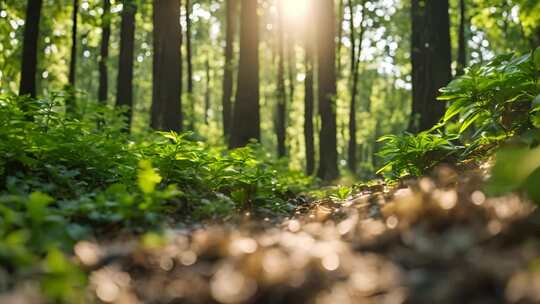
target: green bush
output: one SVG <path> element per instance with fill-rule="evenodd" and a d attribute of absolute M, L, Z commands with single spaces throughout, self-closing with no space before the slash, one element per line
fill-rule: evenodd
<path fill-rule="evenodd" d="M 0 265 L 14 275 L 15 279 L 40 268 L 42 286 L 46 294 L 55 299 L 74 297 L 71 293 L 61 291 L 74 289 L 68 284 L 84 284 L 84 276 L 63 255 L 69 253 L 75 241 L 121 229 L 139 232 L 149 229 L 159 229 L 165 217 L 195 219 L 225 218 L 247 209 L 255 212 L 284 214 L 294 209 L 287 201 L 297 192 L 309 186 L 313 181 L 297 172 L 291 172 L 281 163 L 274 161 L 256 144 L 231 151 L 190 140 L 190 133 L 147 132 L 135 135 L 126 134 L 122 111 L 88 102 L 77 114 L 68 117 L 63 113 L 64 93 L 57 93 L 47 100 L 13 96 L 0 96 Z"/>

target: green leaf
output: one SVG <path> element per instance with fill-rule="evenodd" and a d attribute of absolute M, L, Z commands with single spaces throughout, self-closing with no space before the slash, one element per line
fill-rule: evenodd
<path fill-rule="evenodd" d="M 140 188 L 144 193 L 148 194 L 154 192 L 157 184 L 159 184 L 162 180 L 162 178 L 152 166 L 151 162 L 148 160 L 140 160 L 139 163 L 138 180 L 138 184 Z"/>
<path fill-rule="evenodd" d="M 47 211 L 46 207 L 55 200 L 48 195 L 44 193 L 40 192 L 34 192 L 30 194 L 28 203 L 27 207 L 28 213 L 33 222 L 42 222 L 45 218 Z"/>

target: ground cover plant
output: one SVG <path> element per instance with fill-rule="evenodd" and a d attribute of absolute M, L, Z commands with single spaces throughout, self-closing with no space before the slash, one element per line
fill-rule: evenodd
<path fill-rule="evenodd" d="M 141 233 L 150 229 L 162 229 L 164 220 L 183 217 L 188 220 L 227 219 L 246 211 L 256 214 L 279 216 L 291 212 L 293 207 L 288 201 L 294 194 L 310 185 L 312 180 L 296 172 L 289 171 L 270 159 L 260 147 L 254 144 L 250 146 L 231 151 L 190 140 L 190 133 L 179 134 L 172 132 L 150 132 L 133 137 L 124 132 L 124 123 L 116 119 L 122 112 L 102 106 L 89 106 L 79 115 L 68 117 L 63 112 L 64 94 L 58 93 L 50 99 L 35 99 L 4 95 L 0 97 L 0 250 L 0 260 L 4 270 L 21 277 L 44 274 L 43 287 L 52 298 L 75 296 L 66 290 L 81 288 L 85 277 L 64 255 L 70 253 L 76 241 L 126 231 Z"/>

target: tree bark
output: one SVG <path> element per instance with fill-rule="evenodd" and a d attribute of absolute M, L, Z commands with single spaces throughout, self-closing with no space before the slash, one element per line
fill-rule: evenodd
<path fill-rule="evenodd" d="M 135 27 L 135 18 L 137 7 L 132 3 L 128 1 L 124 1 L 121 24 L 120 43 L 119 66 L 118 71 L 116 103 L 117 107 L 124 106 L 127 108 L 125 113 L 126 123 L 126 131 L 130 130 L 132 120 L 133 98 L 133 71 L 134 49 Z"/>
<path fill-rule="evenodd" d="M 411 50 L 413 93 L 413 98 L 411 120 L 408 131 L 415 132 L 431 129 L 443 116 L 445 109 L 445 103 L 435 100 L 439 94 L 438 90 L 448 84 L 451 79 L 451 58 L 450 25 L 448 9 L 448 0 L 434 2 L 423 0 L 412 0 L 411 13 L 412 25 Z"/>
<path fill-rule="evenodd" d="M 170 131 L 181 131 L 183 122 L 181 101 L 181 26 L 179 22 L 180 18 L 180 4 L 178 0 L 153 0 L 154 11 L 153 15 L 154 33 L 153 78 L 153 94 L 151 122 L 151 127 L 157 130 Z"/>
<path fill-rule="evenodd" d="M 341 52 L 343 44 L 342 43 L 343 31 L 344 9 L 344 0 L 339 0 L 338 5 L 338 21 L 337 25 L 338 29 L 337 40 L 337 50 L 336 54 L 337 70 L 337 77 L 341 79 L 342 71 Z"/>
<path fill-rule="evenodd" d="M 460 0 L 460 19 L 458 39 L 458 53 L 457 64 L 456 75 L 459 76 L 464 74 L 464 70 L 467 65 L 467 48 L 466 29 L 467 25 L 466 4 L 466 0 Z"/>
<path fill-rule="evenodd" d="M 211 87 L 210 89 L 211 78 L 210 71 L 211 73 L 210 66 L 210 62 L 208 56 L 205 63 L 206 77 L 205 99 L 204 110 L 204 120 L 205 124 L 209 124 L 208 114 L 210 110 L 211 96 Z"/>
<path fill-rule="evenodd" d="M 41 17 L 42 0 L 28 0 L 26 14 L 25 22 L 22 59 L 21 68 L 21 75 L 19 91 L 19 95 L 29 95 L 32 97 L 36 97 L 36 81 L 37 61 L 38 57 L 37 53 L 39 32 L 39 25 Z"/>
<path fill-rule="evenodd" d="M 226 0 L 226 43 L 224 52 L 225 58 L 223 85 L 222 105 L 223 125 L 223 133 L 226 140 L 229 139 L 231 131 L 232 109 L 233 81 L 234 81 L 233 72 L 234 43 L 235 37 L 237 15 L 237 0 Z"/>
<path fill-rule="evenodd" d="M 258 33 L 257 1 L 249 0 L 242 0 L 241 15 L 240 49 L 239 68 L 237 83 L 236 98 L 232 129 L 232 133 L 230 139 L 230 147 L 234 148 L 245 146 L 253 139 L 260 141 L 260 121 L 259 88 L 259 66 Z"/>
<path fill-rule="evenodd" d="M 312 27 L 307 26 L 306 29 L 304 45 L 305 49 L 305 65 L 306 73 L 304 87 L 305 92 L 304 97 L 304 135 L 306 159 L 306 175 L 312 175 L 315 171 L 315 154 L 314 131 L 313 119 L 314 111 L 314 62 L 313 58 L 314 48 L 314 39 Z M 313 9 L 310 7 L 307 15 L 309 20 L 314 17 L 313 14 Z"/>
<path fill-rule="evenodd" d="M 277 0 L 278 22 L 278 40 L 277 44 L 278 58 L 277 85 L 277 92 L 276 115 L 275 128 L 277 140 L 277 153 L 279 158 L 286 156 L 286 110 L 287 98 L 285 84 L 285 62 L 284 39 L 284 35 L 283 0 Z"/>
<path fill-rule="evenodd" d="M 328 181 L 335 179 L 340 175 L 337 166 L 337 136 L 336 113 L 336 65 L 335 29 L 336 25 L 335 21 L 334 0 L 318 0 L 318 23 L 317 27 L 318 49 L 318 85 L 319 113 L 321 117 L 321 127 L 319 145 L 320 156 L 318 174 L 321 179 Z"/>
<path fill-rule="evenodd" d="M 72 88 L 75 88 L 76 76 L 77 51 L 77 46 L 78 46 L 77 42 L 78 22 L 79 0 L 73 0 L 72 21 L 72 37 L 71 54 L 71 58 L 69 70 L 69 83 Z"/>
<path fill-rule="evenodd" d="M 364 36 L 365 28 L 363 24 L 365 17 L 365 0 L 362 1 L 362 10 L 360 31 L 358 39 L 356 39 L 354 23 L 353 24 L 354 16 L 354 10 L 353 1 L 349 0 L 349 7 L 351 14 L 350 29 L 351 51 L 351 96 L 349 114 L 349 131 L 348 154 L 347 164 L 350 171 L 355 174 L 357 170 L 357 141 L 356 136 L 357 132 L 356 111 L 356 102 L 358 91 L 359 70 L 362 46 L 362 41 Z"/>
<path fill-rule="evenodd" d="M 187 89 L 189 104 L 189 110 L 190 114 L 189 119 L 189 130 L 194 130 L 195 120 L 195 108 L 193 92 L 194 85 L 193 84 L 193 65 L 192 36 L 192 24 L 191 17 L 192 9 L 191 0 L 185 0 L 185 9 L 186 13 L 185 17 L 186 25 L 186 34 L 185 32 L 186 39 L 186 43 L 187 75 Z"/>
<path fill-rule="evenodd" d="M 99 70 L 99 80 L 98 95 L 98 99 L 101 103 L 106 104 L 108 96 L 108 76 L 107 63 L 109 55 L 109 46 L 111 30 L 111 19 L 110 8 L 110 0 L 103 0 L 102 32 L 101 45 L 100 49 Z"/>
<path fill-rule="evenodd" d="M 68 79 L 68 95 L 65 102 L 66 104 L 66 113 L 71 114 L 75 113 L 76 105 L 76 77 L 77 55 L 77 51 L 78 45 L 77 41 L 78 27 L 78 22 L 79 0 L 73 0 L 72 21 L 72 39 L 69 70 Z"/>

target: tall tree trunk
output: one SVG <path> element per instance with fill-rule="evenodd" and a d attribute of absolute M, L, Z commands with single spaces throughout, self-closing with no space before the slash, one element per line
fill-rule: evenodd
<path fill-rule="evenodd" d="M 349 169 L 354 175 L 357 170 L 357 141 L 356 136 L 357 132 L 356 111 L 356 102 L 358 91 L 359 70 L 362 47 L 362 41 L 364 36 L 365 28 L 363 23 L 365 18 L 365 0 L 362 1 L 362 10 L 360 31 L 359 36 L 357 41 L 355 33 L 354 21 L 354 6 L 351 0 L 349 0 L 349 7 L 351 14 L 350 29 L 351 51 L 351 96 L 349 114 L 349 131 L 348 154 L 348 158 L 347 160 Z"/>
<path fill-rule="evenodd" d="M 285 84 L 285 62 L 284 39 L 284 20 L 283 15 L 284 13 L 282 0 L 277 0 L 278 12 L 278 41 L 277 46 L 278 60 L 277 83 L 277 92 L 276 115 L 275 127 L 277 139 L 277 149 L 278 157 L 284 157 L 286 154 L 286 106 L 287 100 Z"/>
<path fill-rule="evenodd" d="M 466 29 L 467 25 L 466 4 L 466 0 L 460 0 L 460 19 L 458 39 L 458 53 L 457 64 L 456 75 L 459 76 L 464 74 L 464 70 L 467 65 L 467 48 Z"/>
<path fill-rule="evenodd" d="M 239 65 L 239 70 L 237 82 L 236 98 L 232 128 L 232 133 L 230 139 L 230 147 L 235 148 L 247 145 L 251 139 L 260 140 L 260 121 L 259 88 L 259 71 L 258 28 L 257 1 L 249 0 L 242 0 L 241 16 L 240 50 Z"/>
<path fill-rule="evenodd" d="M 204 121 L 208 126 L 209 121 L 208 117 L 210 109 L 211 95 L 211 90 L 210 85 L 211 81 L 210 68 L 210 62 L 208 56 L 205 63 L 206 77 L 205 99 L 204 108 Z"/>
<path fill-rule="evenodd" d="M 78 29 L 78 18 L 79 4 L 79 0 L 73 0 L 72 21 L 72 29 L 71 36 L 72 40 L 71 49 L 69 71 L 68 79 L 69 87 L 69 95 L 66 100 L 66 113 L 75 113 L 76 103 L 75 89 L 76 87 L 76 71 L 78 38 L 77 39 Z"/>
<path fill-rule="evenodd" d="M 340 78 L 342 74 L 342 66 L 341 53 L 343 44 L 342 43 L 343 31 L 344 9 L 344 0 L 339 0 L 338 5 L 338 21 L 337 26 L 338 30 L 337 39 L 337 50 L 336 54 L 337 70 L 337 77 Z"/>
<path fill-rule="evenodd" d="M 296 71 L 295 40 L 292 34 L 287 35 L 287 54 L 286 54 L 288 70 L 288 81 L 289 83 L 288 98 L 291 104 L 294 100 L 295 90 L 296 75 Z"/>
<path fill-rule="evenodd" d="M 231 132 L 232 108 L 233 82 L 234 80 L 233 74 L 234 66 L 233 68 L 234 45 L 237 16 L 237 0 L 227 0 L 226 3 L 226 43 L 224 52 L 225 60 L 223 82 L 222 109 L 223 107 L 223 131 L 225 139 L 228 140 Z"/>
<path fill-rule="evenodd" d="M 99 70 L 99 76 L 98 99 L 99 101 L 104 104 L 107 102 L 108 92 L 108 76 L 107 63 L 109 55 L 109 44 L 111 31 L 111 27 L 110 0 L 103 0 L 102 32 L 101 45 L 100 49 Z"/>
<path fill-rule="evenodd" d="M 195 108 L 193 92 L 194 85 L 193 84 L 193 64 L 192 37 L 192 22 L 191 18 L 192 10 L 191 0 L 185 0 L 185 14 L 186 30 L 185 34 L 186 38 L 186 43 L 187 75 L 187 90 L 190 110 L 189 108 L 190 115 L 189 120 L 189 130 L 194 130 L 195 120 Z"/>
<path fill-rule="evenodd" d="M 312 175 L 315 171 L 315 154 L 314 131 L 313 117 L 314 113 L 314 62 L 313 58 L 314 56 L 314 32 L 311 26 L 306 26 L 305 29 L 304 41 L 305 55 L 305 79 L 304 88 L 305 92 L 304 97 L 304 135 L 306 159 L 306 175 Z M 309 20 L 312 20 L 313 16 L 313 8 L 309 7 L 307 15 Z"/>
<path fill-rule="evenodd" d="M 120 46 L 119 63 L 117 85 L 116 106 L 127 106 L 127 111 L 125 114 L 127 124 L 126 131 L 130 130 L 132 120 L 133 98 L 133 69 L 134 49 L 135 27 L 135 18 L 137 7 L 131 1 L 124 1 L 122 15 L 120 41 Z"/>
<path fill-rule="evenodd" d="M 451 79 L 451 58 L 450 25 L 448 9 L 448 0 L 435 2 L 423 0 L 412 0 L 411 12 L 412 24 L 411 49 L 413 97 L 411 120 L 408 131 L 415 132 L 431 129 L 440 119 L 445 112 L 445 104 L 435 99 L 439 94 L 438 90 L 448 84 Z"/>
<path fill-rule="evenodd" d="M 32 97 L 36 97 L 36 86 L 37 54 L 39 31 L 39 25 L 41 16 L 42 0 L 28 0 L 27 5 L 24 33 L 23 48 L 21 68 L 21 75 L 19 91 L 19 95 L 29 95 Z"/>
<path fill-rule="evenodd" d="M 319 0 L 317 21 L 318 39 L 318 89 L 319 111 L 321 118 L 321 127 L 319 144 L 320 156 L 318 175 L 321 179 L 328 181 L 336 178 L 340 175 L 337 166 L 337 136 L 336 113 L 336 67 L 335 52 L 336 54 L 335 39 L 335 29 L 336 25 L 335 21 L 334 0 Z"/>
<path fill-rule="evenodd" d="M 158 130 L 171 131 L 181 131 L 183 122 L 181 102 L 181 56 L 181 43 L 180 4 L 178 0 L 153 0 L 154 11 L 153 15 L 154 33 L 153 76 L 153 94 L 151 122 L 151 127 Z"/>
<path fill-rule="evenodd" d="M 69 83 L 71 87 L 75 88 L 76 74 L 77 50 L 78 43 L 77 42 L 78 22 L 79 0 L 73 0 L 72 21 L 72 33 L 71 58 L 69 70 Z"/>

